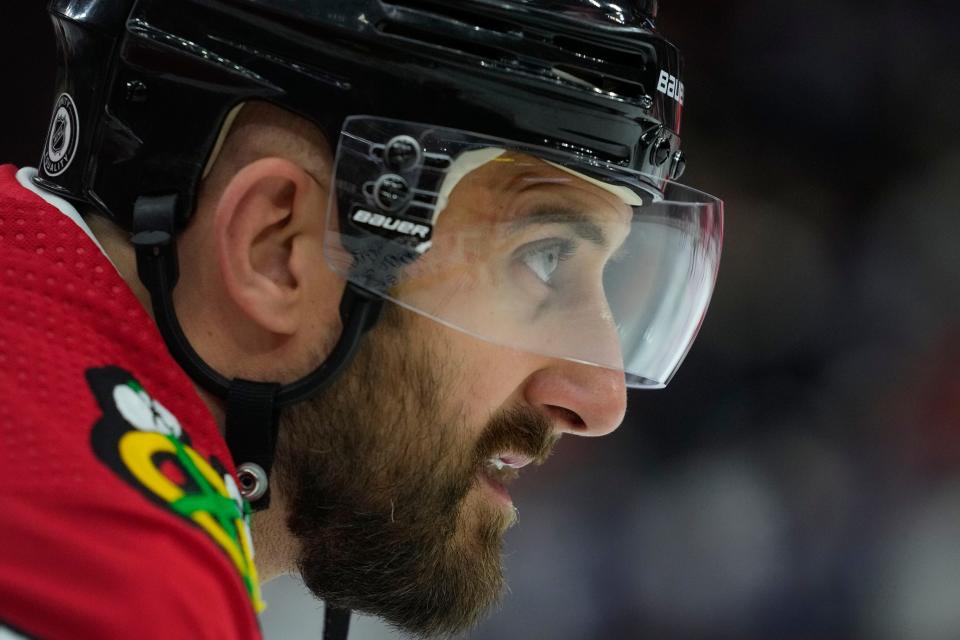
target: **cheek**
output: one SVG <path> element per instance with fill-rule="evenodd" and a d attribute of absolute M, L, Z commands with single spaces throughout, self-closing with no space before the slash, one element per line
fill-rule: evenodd
<path fill-rule="evenodd" d="M 468 424 L 476 425 L 478 429 L 487 424 L 491 416 L 500 410 L 514 407 L 521 401 L 524 381 L 538 368 L 535 356 L 491 344 L 447 327 L 441 327 L 450 348 L 450 356 L 460 372 L 450 391 L 463 408 Z"/>

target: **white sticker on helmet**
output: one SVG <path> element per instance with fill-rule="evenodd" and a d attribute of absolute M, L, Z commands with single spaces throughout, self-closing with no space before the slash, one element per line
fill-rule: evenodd
<path fill-rule="evenodd" d="M 65 172 L 72 162 L 76 154 L 79 138 L 79 120 L 75 104 L 71 96 L 63 92 L 57 99 L 44 147 L 44 153 L 42 159 L 42 168 L 47 175 L 53 177 L 60 175 Z"/>

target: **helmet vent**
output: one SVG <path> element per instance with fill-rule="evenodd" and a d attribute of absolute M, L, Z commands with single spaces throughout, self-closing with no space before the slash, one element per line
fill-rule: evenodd
<path fill-rule="evenodd" d="M 644 53 L 636 50 L 636 44 L 633 51 L 593 42 L 589 40 L 561 35 L 557 35 L 552 40 L 552 44 L 558 48 L 570 53 L 586 62 L 594 64 L 612 65 L 635 70 L 638 66 L 645 66 L 648 57 Z"/>
<path fill-rule="evenodd" d="M 640 83 L 593 72 L 582 67 L 573 67 L 565 65 L 556 65 L 553 72 L 559 77 L 596 92 L 638 103 L 645 102 L 649 99 L 649 95 L 646 91 L 644 85 Z"/>
<path fill-rule="evenodd" d="M 490 5 L 481 10 L 470 3 L 441 2 L 437 0 L 392 0 L 383 3 L 387 14 L 377 25 L 381 33 L 415 42 L 426 47 L 441 48 L 454 52 L 478 57 L 497 66 L 506 65 L 516 71 L 522 71 L 643 106 L 647 108 L 651 99 L 640 80 L 657 53 L 640 45 L 628 35 L 611 32 L 603 41 L 582 36 L 578 29 L 567 24 L 565 33 L 555 33 L 562 25 L 558 23 L 551 28 L 539 23 L 521 22 L 519 18 L 496 12 Z"/>
<path fill-rule="evenodd" d="M 522 30 L 519 23 L 491 16 L 489 11 L 484 12 L 472 11 L 467 7 L 459 6 L 454 2 L 438 2 L 434 0 L 390 0 L 383 3 L 387 8 L 390 15 L 389 7 L 396 9 L 392 18 L 400 18 L 399 14 L 405 10 L 438 19 L 444 23 L 452 21 L 459 23 L 472 29 L 481 29 L 486 31 L 505 34 L 509 33 L 522 36 Z"/>
<path fill-rule="evenodd" d="M 488 60 L 510 63 L 516 59 L 510 52 L 493 46 L 477 42 L 444 35 L 415 25 L 392 21 L 382 21 L 378 26 L 379 31 L 386 35 L 397 37 L 434 47 L 441 47 L 452 51 L 471 55 Z"/>

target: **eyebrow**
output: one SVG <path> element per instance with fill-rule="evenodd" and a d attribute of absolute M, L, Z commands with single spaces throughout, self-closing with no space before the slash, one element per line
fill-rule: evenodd
<path fill-rule="evenodd" d="M 603 229 L 587 214 L 577 209 L 559 207 L 542 207 L 508 224 L 508 230 L 512 232 L 535 225 L 562 224 L 570 226 L 574 233 L 581 238 L 591 242 L 602 248 L 608 248 L 609 241 Z"/>

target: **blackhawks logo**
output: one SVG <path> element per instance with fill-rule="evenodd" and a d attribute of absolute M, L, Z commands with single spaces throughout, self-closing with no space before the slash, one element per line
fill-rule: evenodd
<path fill-rule="evenodd" d="M 253 549 L 249 526 L 249 506 L 241 497 L 233 477 L 216 458 L 206 459 L 190 446 L 189 438 L 175 417 L 146 391 L 131 374 L 116 366 L 86 370 L 86 379 L 104 415 L 93 427 L 91 438 L 93 449 L 99 459 L 151 501 L 174 512 L 203 530 L 229 557 L 240 574 L 257 612 L 263 609 L 253 557 Z"/>

